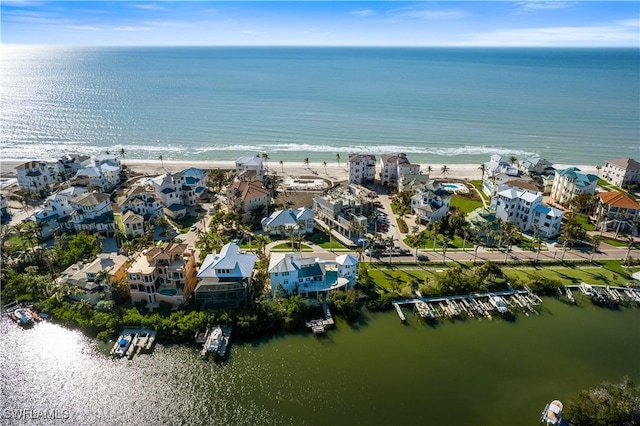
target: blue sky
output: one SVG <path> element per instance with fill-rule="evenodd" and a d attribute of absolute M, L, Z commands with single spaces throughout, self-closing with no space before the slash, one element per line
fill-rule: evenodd
<path fill-rule="evenodd" d="M 435 1 L 410 2 L 396 1 L 381 2 L 361 1 L 303 1 L 253 2 L 231 1 L 214 2 L 200 1 L 59 1 L 1 0 L 1 35 L 3 44 L 122 45 L 268 45 L 403 46 L 605 46 L 640 47 L 640 2 L 536 0 L 483 2 Z"/>

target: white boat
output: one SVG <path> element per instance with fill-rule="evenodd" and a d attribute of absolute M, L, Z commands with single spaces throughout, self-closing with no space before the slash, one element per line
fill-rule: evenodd
<path fill-rule="evenodd" d="M 24 326 L 32 324 L 34 320 L 33 317 L 30 312 L 23 308 L 16 308 L 11 314 L 16 322 L 21 325 Z"/>
<path fill-rule="evenodd" d="M 201 356 L 205 356 L 210 353 L 218 353 L 219 349 L 220 349 L 223 337 L 223 333 L 222 329 L 219 325 L 218 327 L 213 328 L 207 339 L 201 352 Z"/>
<path fill-rule="evenodd" d="M 129 334 L 120 337 L 116 343 L 116 344 L 112 350 L 112 356 L 117 358 L 121 358 L 125 356 L 132 342 L 133 338 L 133 334 Z"/>
<path fill-rule="evenodd" d="M 503 315 L 510 313 L 510 311 L 507 306 L 503 298 L 499 296 L 494 295 L 490 295 L 489 298 L 490 302 L 502 316 Z"/>
<path fill-rule="evenodd" d="M 563 405 L 559 400 L 555 400 L 550 403 L 546 405 L 545 409 L 543 410 L 540 422 L 547 425 L 560 425 L 562 421 L 563 413 Z"/>

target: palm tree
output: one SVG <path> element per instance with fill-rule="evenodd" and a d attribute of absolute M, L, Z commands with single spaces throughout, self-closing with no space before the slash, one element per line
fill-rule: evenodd
<path fill-rule="evenodd" d="M 121 147 L 120 152 L 120 156 L 122 160 L 122 165 L 124 165 L 125 160 L 126 152 L 124 148 L 125 147 Z"/>
<path fill-rule="evenodd" d="M 415 247 L 415 251 L 416 265 L 418 262 L 418 245 L 419 240 L 418 235 L 419 226 L 415 225 L 411 227 L 412 235 L 409 237 L 411 238 L 411 242 L 414 246 Z"/>
<path fill-rule="evenodd" d="M 447 263 L 446 262 L 446 254 L 448 246 L 449 240 L 448 236 L 445 234 L 443 234 L 443 240 L 442 244 L 443 254 L 443 264 Z"/>
<path fill-rule="evenodd" d="M 447 175 L 445 174 L 448 174 L 450 170 L 447 165 L 443 165 L 441 169 L 441 175 L 442 173 L 443 177 Z"/>
<path fill-rule="evenodd" d="M 509 161 L 509 162 L 511 165 L 515 165 L 518 161 L 517 157 L 513 156 L 510 156 Z"/>
<path fill-rule="evenodd" d="M 430 165 L 428 165 L 427 168 L 427 173 L 429 174 L 433 171 L 433 167 Z"/>
<path fill-rule="evenodd" d="M 481 174 L 481 179 L 483 179 L 486 171 L 487 169 L 486 165 L 483 162 L 478 168 L 479 171 L 480 169 L 482 176 Z"/>
<path fill-rule="evenodd" d="M 303 162 L 304 162 L 305 165 L 308 169 L 309 167 L 309 159 L 310 158 L 306 157 Z"/>
<path fill-rule="evenodd" d="M 158 157 L 158 159 L 161 163 L 161 166 L 164 170 L 163 160 L 163 156 L 161 153 Z"/>
<path fill-rule="evenodd" d="M 340 154 L 338 153 L 336 153 L 336 157 L 335 157 L 338 164 L 339 167 L 340 165 Z"/>
<path fill-rule="evenodd" d="M 326 161 L 322 161 L 324 162 L 322 163 L 325 171 L 325 174 L 327 174 L 327 163 Z"/>
<path fill-rule="evenodd" d="M 472 234 L 472 241 L 474 245 L 474 254 L 473 263 L 475 263 L 477 258 L 477 253 L 481 243 L 481 239 L 479 235 L 477 234 Z"/>
<path fill-rule="evenodd" d="M 542 238 L 539 235 L 534 238 L 534 243 L 536 246 L 536 255 L 535 260 L 536 264 L 539 260 L 539 256 L 541 251 L 542 242 Z"/>
<path fill-rule="evenodd" d="M 268 163 L 269 157 L 268 153 L 264 152 L 261 154 L 261 158 L 264 160 L 267 170 L 268 168 Z"/>
<path fill-rule="evenodd" d="M 389 264 L 391 264 L 391 260 L 393 251 L 393 249 L 395 246 L 395 242 L 396 240 L 394 236 L 392 235 L 390 235 L 386 240 L 386 244 L 389 250 Z"/>
<path fill-rule="evenodd" d="M 599 178 L 600 169 L 601 171 L 602 166 L 598 164 L 598 165 L 595 166 L 595 167 L 597 171 L 597 175 Z"/>
<path fill-rule="evenodd" d="M 597 251 L 603 240 L 603 237 L 599 236 L 600 235 L 596 235 L 591 238 L 591 242 L 592 248 L 590 261 L 592 261 L 593 263 L 594 256 Z"/>
<path fill-rule="evenodd" d="M 635 242 L 634 237 L 631 235 L 626 235 L 627 245 L 627 250 L 623 262 L 625 265 L 627 261 L 631 250 L 632 249 Z"/>
<path fill-rule="evenodd" d="M 284 173 L 284 169 L 283 164 L 284 164 L 283 160 L 280 160 L 279 163 L 281 165 L 281 169 L 282 173 Z"/>

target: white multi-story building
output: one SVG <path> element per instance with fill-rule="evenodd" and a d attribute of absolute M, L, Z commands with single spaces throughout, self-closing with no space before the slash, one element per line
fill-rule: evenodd
<path fill-rule="evenodd" d="M 215 308 L 226 306 L 236 306 L 246 303 L 249 289 L 252 281 L 254 267 L 258 257 L 254 254 L 242 252 L 236 243 L 228 243 L 217 253 L 208 254 L 204 260 L 197 275 L 198 282 L 194 292 L 195 299 L 203 306 Z"/>
<path fill-rule="evenodd" d="M 274 212 L 269 216 L 262 219 L 261 224 L 263 230 L 265 234 L 276 235 L 296 235 L 312 233 L 315 225 L 313 210 L 303 207 L 296 209 L 279 210 Z"/>
<path fill-rule="evenodd" d="M 244 156 L 235 161 L 236 178 L 240 180 L 256 180 L 260 181 L 264 180 L 265 172 L 263 164 L 263 159 L 259 156 L 247 155 L 249 156 Z"/>
<path fill-rule="evenodd" d="M 316 218 L 327 225 L 330 229 L 336 231 L 347 239 L 354 241 L 366 232 L 368 225 L 368 220 L 374 209 L 374 205 L 375 193 L 361 186 L 353 184 L 344 184 L 332 188 L 326 191 L 321 195 L 314 197 L 313 208 Z"/>
<path fill-rule="evenodd" d="M 229 188 L 227 195 L 227 199 L 230 208 L 234 209 L 240 213 L 244 223 L 249 222 L 252 218 L 253 212 L 259 209 L 263 210 L 262 214 L 257 218 L 263 217 L 264 213 L 267 212 L 271 203 L 271 193 L 264 185 L 262 181 L 245 180 L 234 182 Z"/>
<path fill-rule="evenodd" d="M 21 189 L 28 192 L 35 193 L 48 190 L 50 184 L 54 183 L 58 180 L 56 168 L 51 166 L 46 162 L 42 161 L 30 161 L 16 167 L 16 175 L 18 184 Z"/>
<path fill-rule="evenodd" d="M 127 269 L 127 279 L 129 284 L 131 297 L 134 302 L 141 301 L 147 302 L 147 306 L 157 307 L 161 300 L 174 306 L 182 305 L 194 290 L 196 281 L 196 264 L 194 250 L 189 250 L 186 244 L 181 244 L 169 242 L 157 247 L 148 249 Z"/>
<path fill-rule="evenodd" d="M 491 156 L 489 161 L 484 163 L 483 182 L 483 191 L 492 198 L 495 195 L 497 188 L 501 183 L 519 176 L 519 171 L 517 167 L 511 164 L 505 159 L 497 154 Z"/>
<path fill-rule="evenodd" d="M 200 169 L 186 169 L 187 175 L 182 172 L 176 173 L 169 173 L 161 175 L 151 180 L 152 185 L 156 194 L 165 205 L 164 213 L 175 220 L 185 216 L 187 212 L 187 207 L 197 205 L 198 200 L 204 193 L 204 174 L 203 170 L 201 175 L 194 172 Z"/>
<path fill-rule="evenodd" d="M 111 237 L 115 235 L 115 223 L 109 195 L 102 193 L 85 193 L 77 195 L 68 199 L 69 205 L 73 210 L 70 215 L 72 225 L 78 232 L 83 231 L 97 232 L 103 236 Z"/>
<path fill-rule="evenodd" d="M 123 214 L 129 211 L 135 212 L 136 214 L 141 215 L 147 220 L 152 220 L 159 217 L 164 216 L 164 204 L 156 195 L 152 188 L 145 186 L 137 185 L 129 192 L 124 202 L 120 206 L 121 211 Z"/>
<path fill-rule="evenodd" d="M 420 164 L 411 164 L 404 152 L 393 156 L 381 155 L 380 166 L 381 167 L 380 174 L 380 185 L 396 185 L 402 179 L 406 180 L 408 176 L 420 174 Z"/>
<path fill-rule="evenodd" d="M 528 182 L 519 180 L 514 180 L 501 186 L 496 195 L 491 201 L 491 208 L 495 210 L 495 214 L 497 218 L 514 223 L 522 232 L 532 232 L 544 238 L 552 238 L 559 234 L 562 220 L 563 213 L 561 210 L 543 205 L 543 197 L 538 188 Z"/>
<path fill-rule="evenodd" d="M 144 217 L 131 211 L 128 211 L 122 215 L 122 222 L 124 229 L 124 234 L 130 238 L 134 238 L 145 235 L 144 222 Z"/>
<path fill-rule="evenodd" d="M 556 171 L 550 195 L 553 200 L 563 205 L 568 204 L 576 195 L 583 194 L 594 194 L 597 185 L 598 177 L 595 175 L 581 173 L 579 168 L 571 167 L 566 169 Z"/>
<path fill-rule="evenodd" d="M 68 222 L 70 214 L 75 211 L 74 207 L 70 205 L 69 200 L 74 197 L 88 192 L 86 188 L 73 186 L 57 192 L 46 198 L 43 207 L 35 212 L 32 217 L 34 221 L 42 223 L 41 232 L 43 238 L 47 238 L 51 237 L 54 231 L 61 228 L 73 228 L 73 224 Z"/>
<path fill-rule="evenodd" d="M 450 208 L 450 202 L 451 194 L 444 189 L 443 185 L 439 182 L 434 180 L 430 180 L 416 189 L 415 193 L 411 198 L 411 208 L 416 217 L 417 222 L 422 223 L 432 223 L 448 215 Z"/>
<path fill-rule="evenodd" d="M 602 177 L 610 183 L 620 187 L 626 187 L 635 184 L 640 184 L 640 163 L 634 159 L 628 158 L 619 158 L 617 159 L 613 159 L 606 161 L 602 171 Z"/>
<path fill-rule="evenodd" d="M 58 159 L 56 163 L 52 163 L 52 165 L 55 169 L 60 181 L 65 181 L 76 175 L 77 171 L 92 164 L 91 158 L 89 156 L 77 154 L 66 154 Z"/>
<path fill-rule="evenodd" d="M 77 181 L 85 181 L 87 185 L 95 188 L 102 192 L 107 192 L 112 190 L 120 181 L 120 174 L 121 168 L 119 164 L 111 161 L 105 161 L 97 165 L 90 166 L 79 169 L 76 173 L 76 177 Z"/>
<path fill-rule="evenodd" d="M 348 254 L 338 256 L 333 260 L 325 260 L 318 258 L 306 257 L 299 253 L 273 253 L 271 256 L 268 271 L 270 275 L 271 289 L 272 295 L 279 289 L 289 294 L 297 293 L 307 296 L 355 286 L 356 280 L 358 259 Z"/>
<path fill-rule="evenodd" d="M 374 181 L 376 172 L 376 159 L 374 155 L 353 153 L 349 155 L 348 163 L 349 165 L 348 183 L 362 184 Z"/>

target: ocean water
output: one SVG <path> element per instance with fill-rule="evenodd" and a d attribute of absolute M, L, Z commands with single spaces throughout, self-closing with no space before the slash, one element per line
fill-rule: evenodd
<path fill-rule="evenodd" d="M 344 159 L 350 152 L 387 153 L 406 152 L 415 163 L 481 163 L 494 153 L 521 158 L 537 155 L 558 163 L 595 165 L 613 157 L 640 157 L 640 51 L 636 49 L 290 48 L 94 48 L 2 46 L 1 82 L 0 154 L 3 159 L 52 158 L 68 152 L 94 153 L 126 149 L 126 158 L 178 160 L 233 160 L 244 154 L 268 152 L 271 161 L 336 161 L 336 153 Z"/>

